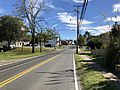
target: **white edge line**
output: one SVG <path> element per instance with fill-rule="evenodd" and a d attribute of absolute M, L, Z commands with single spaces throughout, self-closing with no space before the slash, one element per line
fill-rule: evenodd
<path fill-rule="evenodd" d="M 75 86 L 75 90 L 78 90 L 78 84 L 76 72 L 76 68 L 74 55 L 73 53 L 73 64 L 74 74 Z"/>

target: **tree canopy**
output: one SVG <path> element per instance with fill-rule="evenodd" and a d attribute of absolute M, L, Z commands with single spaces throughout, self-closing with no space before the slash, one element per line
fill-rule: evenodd
<path fill-rule="evenodd" d="M 81 35 L 79 35 L 78 39 L 78 43 L 79 47 L 81 47 L 85 45 L 85 38 Z"/>
<path fill-rule="evenodd" d="M 45 4 L 44 0 L 18 0 L 18 1 L 15 6 L 16 8 L 17 13 L 19 17 L 24 18 L 28 21 L 29 27 L 30 31 L 31 29 L 32 39 L 32 53 L 34 53 L 35 43 L 35 37 L 36 27 L 39 22 L 43 20 L 44 19 L 40 16 L 41 14 L 41 12 L 45 10 Z"/>
<path fill-rule="evenodd" d="M 0 19 L 0 41 L 7 41 L 8 43 L 8 47 L 10 47 L 10 43 L 13 41 L 17 41 L 15 40 L 19 39 L 19 34 L 23 25 L 23 24 L 22 20 L 16 17 L 7 15 L 5 16 L 1 16 Z"/>

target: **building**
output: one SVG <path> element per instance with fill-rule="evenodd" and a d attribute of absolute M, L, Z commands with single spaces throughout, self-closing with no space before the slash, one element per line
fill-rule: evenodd
<path fill-rule="evenodd" d="M 48 45 L 49 47 L 53 47 L 61 45 L 61 43 L 60 38 L 55 39 L 49 40 L 48 39 L 47 43 L 45 43 L 46 48 Z"/>
<path fill-rule="evenodd" d="M 16 47 L 22 47 L 22 42 L 23 44 L 24 45 L 30 44 L 29 43 L 29 41 L 24 42 L 26 41 L 16 41 L 15 44 Z"/>

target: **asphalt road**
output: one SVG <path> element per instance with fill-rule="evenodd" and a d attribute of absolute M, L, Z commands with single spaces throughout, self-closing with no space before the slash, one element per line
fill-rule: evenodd
<path fill-rule="evenodd" d="M 62 53 L 54 57 L 53 58 L 49 57 L 51 59 L 45 58 L 43 58 L 39 60 L 38 57 L 36 60 L 20 65 L 19 65 L 3 70 L 0 71 L 0 90 L 75 90 L 74 72 L 73 69 L 73 59 L 74 47 L 71 47 L 67 49 Z"/>

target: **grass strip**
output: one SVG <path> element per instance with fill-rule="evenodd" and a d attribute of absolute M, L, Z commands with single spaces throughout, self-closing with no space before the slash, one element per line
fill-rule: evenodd
<path fill-rule="evenodd" d="M 39 48 L 35 48 L 35 53 L 33 53 L 31 52 L 31 48 L 24 48 L 23 53 L 21 48 L 15 48 L 17 49 L 10 50 L 6 52 L 0 52 L 0 60 L 11 60 L 15 59 L 13 60 L 19 59 L 28 58 L 29 57 L 41 55 L 47 53 L 54 51 L 56 51 L 54 49 L 50 49 L 49 47 L 49 49 L 45 48 L 42 49 L 42 52 L 39 51 Z"/>
<path fill-rule="evenodd" d="M 119 90 L 116 88 L 116 84 L 111 81 L 107 79 L 102 76 L 101 71 L 97 70 L 97 68 L 95 68 L 91 62 L 94 60 L 85 60 L 79 55 L 75 54 L 75 58 L 76 62 L 78 75 L 80 76 L 81 82 L 83 89 L 84 90 Z"/>

